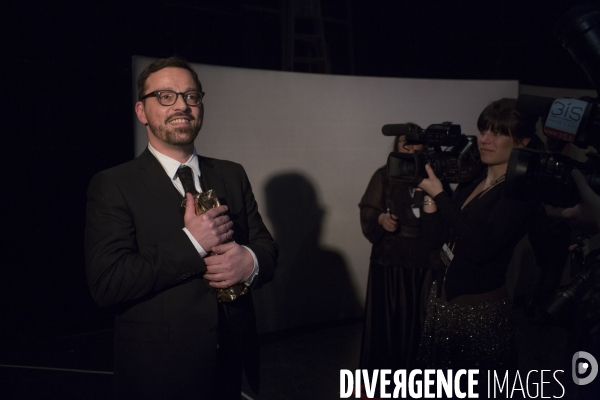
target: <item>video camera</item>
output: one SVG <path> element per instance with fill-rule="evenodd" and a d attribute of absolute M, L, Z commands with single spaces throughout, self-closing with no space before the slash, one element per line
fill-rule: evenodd
<path fill-rule="evenodd" d="M 428 149 L 422 152 L 408 153 L 393 152 L 388 155 L 387 170 L 390 178 L 406 183 L 417 184 L 428 176 L 424 166 L 429 163 L 434 172 L 439 179 L 448 183 L 462 183 L 474 179 L 481 169 L 482 165 L 479 154 L 476 137 L 463 135 L 460 126 L 449 122 L 431 125 L 424 130 L 415 124 L 389 124 L 382 127 L 383 136 L 405 136 L 406 144 L 422 144 L 427 145 Z M 441 146 L 448 146 L 444 151 Z"/>
<path fill-rule="evenodd" d="M 562 207 L 570 207 L 576 205 L 580 200 L 579 193 L 571 174 L 573 169 L 579 169 L 584 175 L 589 185 L 596 193 L 600 194 L 600 163 L 592 161 L 584 163 L 576 161 L 565 155 L 539 152 L 527 149 L 514 149 L 511 153 L 507 169 L 505 196 L 510 199 L 521 200 L 535 199 L 550 205 Z"/>
<path fill-rule="evenodd" d="M 561 154 L 553 154 L 541 153 L 526 149 L 514 149 L 511 155 L 506 174 L 506 197 L 513 199 L 536 199 L 555 206 L 573 206 L 579 202 L 579 195 L 571 176 L 572 169 L 576 168 L 582 171 L 589 185 L 595 192 L 600 194 L 600 163 L 581 163 Z M 520 112 L 537 116 L 542 118 L 543 131 L 546 136 L 572 143 L 581 149 L 590 146 L 600 147 L 600 112 L 598 99 L 586 97 L 579 99 L 562 98 L 556 99 L 527 95 L 520 95 L 517 100 L 516 108 Z M 600 86 L 600 10 L 598 6 L 588 4 L 576 7 L 560 18 L 554 28 L 554 35 L 570 53 L 575 60 L 583 69 L 599 94 Z"/>
<path fill-rule="evenodd" d="M 545 97 L 529 95 L 519 95 L 515 108 L 520 112 L 537 116 L 542 118 L 543 131 L 546 136 L 564 141 L 571 142 L 578 147 L 584 149 L 591 145 L 597 148 L 600 143 L 600 135 L 596 135 L 600 130 L 600 112 L 597 100 L 585 96 L 579 99 L 565 98 L 554 99 Z"/>
<path fill-rule="evenodd" d="M 516 149 L 512 151 L 507 170 L 505 195 L 509 198 L 522 199 L 538 199 L 548 204 L 565 207 L 574 205 L 580 202 L 580 197 L 571 175 L 573 168 L 581 170 L 588 184 L 596 193 L 600 195 L 600 164 L 596 161 L 582 163 L 561 154 L 551 154 L 522 149 Z M 598 99 L 586 97 L 579 99 L 560 98 L 556 99 L 526 95 L 520 95 L 516 107 L 519 112 L 535 115 L 542 118 L 543 131 L 546 136 L 572 143 L 581 148 L 600 145 L 600 112 Z M 572 9 L 558 20 L 554 29 L 554 35 L 570 53 L 586 74 L 594 86 L 596 93 L 600 93 L 600 8 L 596 5 L 582 5 Z M 598 292 L 600 285 L 600 249 L 596 248 L 584 258 L 581 251 L 573 251 L 582 264 L 582 272 L 568 284 L 557 291 L 546 306 L 545 314 L 558 322 L 574 312 L 588 296 Z M 590 325 L 589 333 L 593 332 L 594 325 Z"/>

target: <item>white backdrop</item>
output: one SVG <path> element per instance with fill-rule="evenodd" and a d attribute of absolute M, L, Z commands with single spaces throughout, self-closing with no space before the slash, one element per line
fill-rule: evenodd
<path fill-rule="evenodd" d="M 265 186 L 272 177 L 293 171 L 303 176 L 314 186 L 319 204 L 325 210 L 320 246 L 339 253 L 344 260 L 360 305 L 364 302 L 369 261 L 370 245 L 361 232 L 357 205 L 374 171 L 385 163 L 393 140 L 380 134 L 383 124 L 413 122 L 423 126 L 448 121 L 461 125 L 463 133 L 477 135 L 476 120 L 479 114 L 490 102 L 503 97 L 517 97 L 519 88 L 518 81 L 439 80 L 340 76 L 245 69 L 193 64 L 202 82 L 205 95 L 205 122 L 196 143 L 199 154 L 240 162 L 247 171 L 262 215 L 268 226 L 272 227 L 265 208 Z M 147 144 L 145 127 L 136 120 L 135 155 L 139 154 Z M 133 57 L 134 83 L 141 71 L 155 59 L 143 57 Z M 282 329 L 292 325 L 275 323 L 261 329 L 267 331 Z"/>

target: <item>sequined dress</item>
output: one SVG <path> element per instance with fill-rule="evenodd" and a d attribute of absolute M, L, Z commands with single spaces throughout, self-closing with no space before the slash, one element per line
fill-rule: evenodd
<path fill-rule="evenodd" d="M 453 259 L 447 267 L 439 269 L 427 305 L 427 314 L 419 351 L 419 360 L 424 368 L 456 369 L 461 368 L 500 369 L 517 369 L 517 360 L 512 305 L 505 287 L 505 275 L 515 247 L 525 234 L 539 204 L 504 199 L 504 182 L 471 200 L 465 208 L 460 208 L 467 198 L 486 175 L 465 187 L 459 187 L 452 199 L 443 192 L 434 198 L 438 208 L 437 212 L 423 215 L 424 236 L 429 239 L 428 245 L 438 249 L 444 244 L 452 249 Z"/>

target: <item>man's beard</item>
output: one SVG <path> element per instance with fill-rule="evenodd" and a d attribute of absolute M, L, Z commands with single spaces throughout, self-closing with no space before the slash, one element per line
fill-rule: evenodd
<path fill-rule="evenodd" d="M 175 146 L 186 146 L 192 144 L 196 138 L 200 130 L 201 126 L 196 119 L 187 127 L 182 127 L 170 128 L 164 125 L 157 126 L 149 122 L 148 123 L 151 132 L 160 140 L 167 144 Z"/>

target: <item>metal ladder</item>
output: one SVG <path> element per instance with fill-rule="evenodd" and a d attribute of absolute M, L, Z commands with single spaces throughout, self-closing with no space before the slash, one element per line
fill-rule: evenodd
<path fill-rule="evenodd" d="M 331 66 L 327 46 L 325 41 L 320 0 L 284 0 L 284 4 L 283 65 L 283 70 L 303 72 L 331 73 Z"/>

